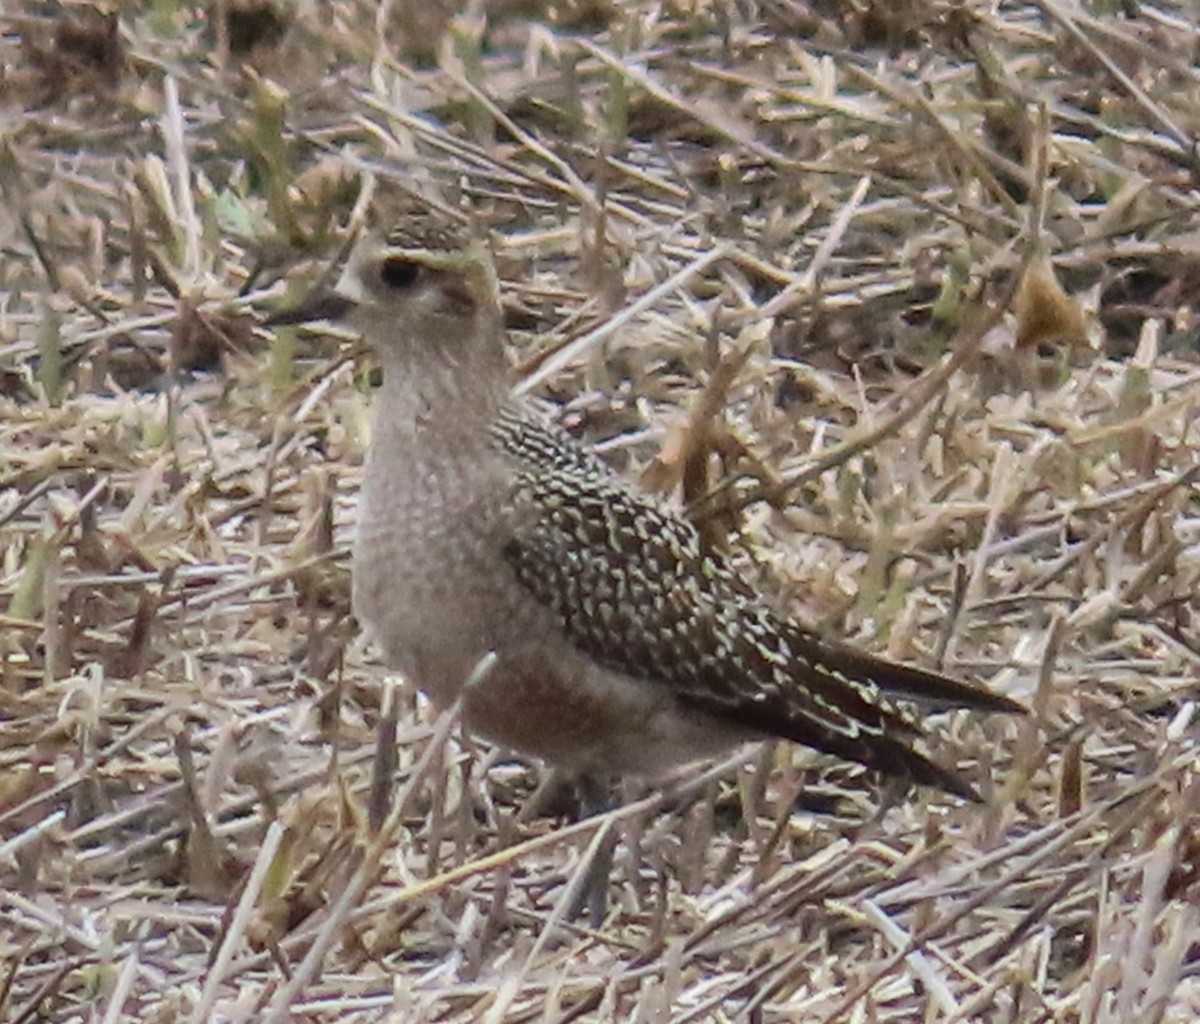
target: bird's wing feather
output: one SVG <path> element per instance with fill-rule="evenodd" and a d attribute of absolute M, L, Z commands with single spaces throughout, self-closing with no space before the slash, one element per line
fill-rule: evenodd
<path fill-rule="evenodd" d="M 977 691 L 941 676 L 852 652 L 824 641 L 754 600 L 746 586 L 723 559 L 702 551 L 698 534 L 688 523 L 669 515 L 610 475 L 603 465 L 552 428 L 539 428 L 532 443 L 528 424 L 519 441 L 506 441 L 515 469 L 512 528 L 503 551 L 522 586 L 555 612 L 572 643 L 605 668 L 670 688 L 680 703 L 767 735 L 790 739 L 883 770 L 968 796 L 975 795 L 964 782 L 909 748 L 903 740 L 919 733 L 915 722 L 882 696 L 892 674 L 898 674 L 897 691 L 911 695 L 926 677 L 944 700 L 947 685 L 973 696 Z M 527 456 L 530 443 L 539 450 L 536 458 Z"/>

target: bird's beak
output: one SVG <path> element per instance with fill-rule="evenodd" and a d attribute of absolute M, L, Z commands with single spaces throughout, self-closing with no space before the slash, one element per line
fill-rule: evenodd
<path fill-rule="evenodd" d="M 299 304 L 291 308 L 277 311 L 266 316 L 262 322 L 267 326 L 278 326 L 302 324 L 320 320 L 338 321 L 344 318 L 356 305 L 355 301 L 333 289 L 320 289 L 312 291 L 302 299 Z"/>

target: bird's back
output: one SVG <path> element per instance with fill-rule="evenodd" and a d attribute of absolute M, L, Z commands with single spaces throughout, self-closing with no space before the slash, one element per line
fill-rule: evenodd
<path fill-rule="evenodd" d="M 496 433 L 513 466 L 515 510 L 503 552 L 518 581 L 540 605 L 553 611 L 558 630 L 596 666 L 666 696 L 683 713 L 709 719 L 729 733 L 786 738 L 880 769 L 968 796 L 974 792 L 954 775 L 912 750 L 909 743 L 920 731 L 917 720 L 893 702 L 888 693 L 925 698 L 940 704 L 1004 711 L 1019 710 L 1013 702 L 932 672 L 888 662 L 829 641 L 770 608 L 720 555 L 704 551 L 697 531 L 615 477 L 563 433 L 530 420 L 509 415 Z"/>

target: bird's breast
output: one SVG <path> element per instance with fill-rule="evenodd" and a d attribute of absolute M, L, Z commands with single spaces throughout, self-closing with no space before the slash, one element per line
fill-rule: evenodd
<path fill-rule="evenodd" d="M 375 444 L 368 457 L 353 556 L 353 605 L 355 614 L 381 648 L 388 666 L 403 673 L 440 704 L 450 703 L 479 658 L 496 646 L 500 621 L 516 595 L 509 590 L 518 586 L 503 559 L 499 537 L 507 486 L 497 466 L 489 464 L 485 453 L 431 452 L 427 446 Z"/>

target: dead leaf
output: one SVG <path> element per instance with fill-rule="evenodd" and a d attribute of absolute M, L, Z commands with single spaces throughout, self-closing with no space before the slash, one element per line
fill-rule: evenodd
<path fill-rule="evenodd" d="M 1077 301 L 1063 290 L 1048 259 L 1043 255 L 1038 255 L 1031 260 L 1018 289 L 1015 302 L 1017 322 L 1016 343 L 1018 349 L 1064 345 L 1086 348 L 1090 347 L 1083 313 Z"/>

